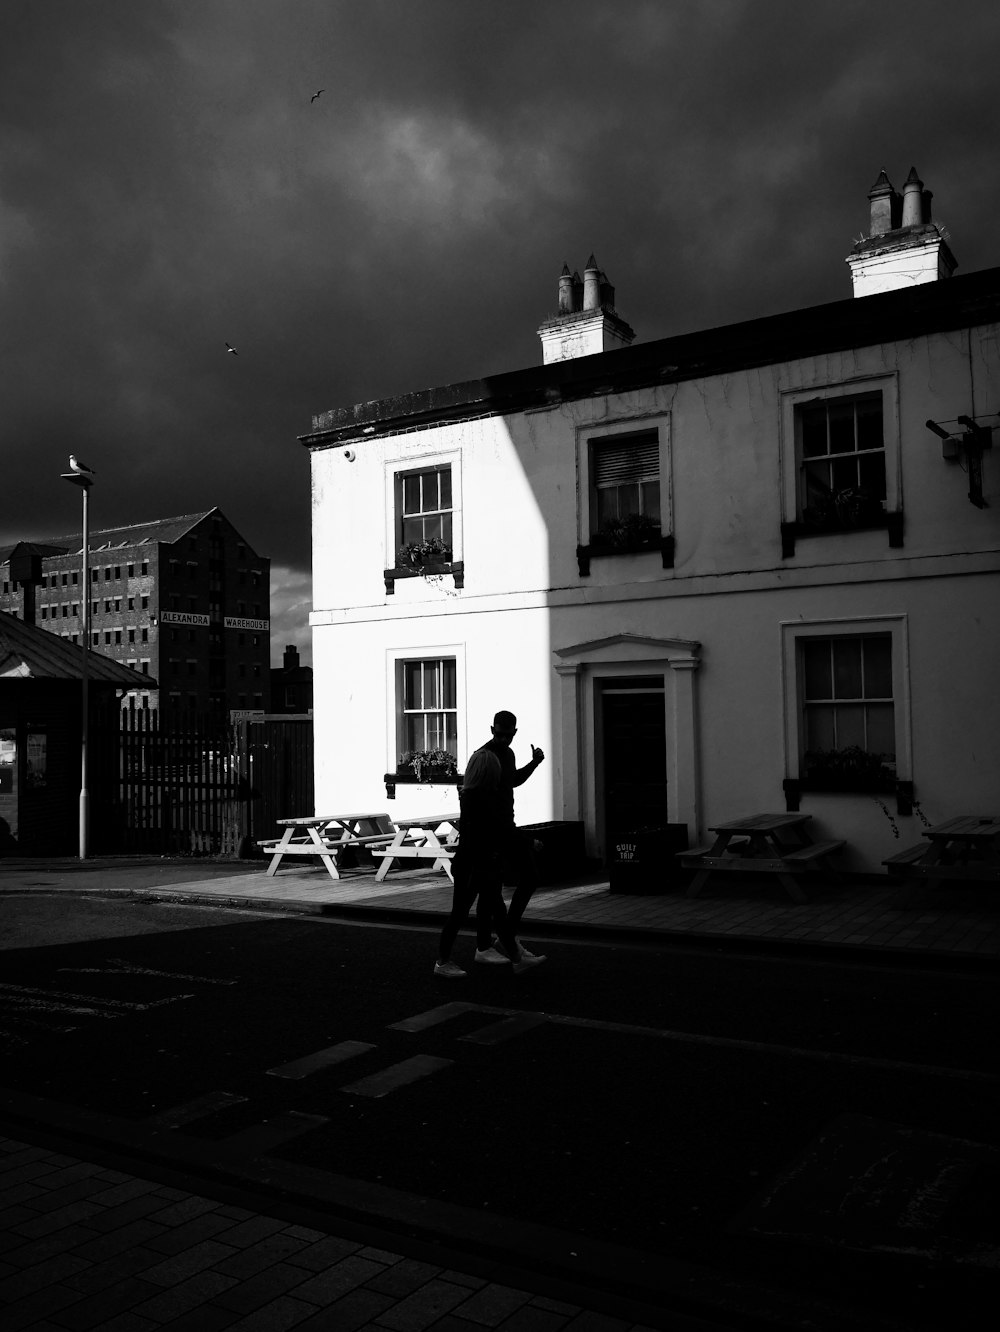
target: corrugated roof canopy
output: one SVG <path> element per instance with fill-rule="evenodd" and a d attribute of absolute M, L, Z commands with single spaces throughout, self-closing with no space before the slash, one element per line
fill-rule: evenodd
<path fill-rule="evenodd" d="M 0 679 L 21 678 L 80 680 L 82 676 L 84 648 L 54 633 L 29 624 L 8 613 L 0 612 Z M 155 689 L 157 685 L 154 679 L 97 652 L 88 652 L 88 678 L 93 681 L 131 689 Z"/>

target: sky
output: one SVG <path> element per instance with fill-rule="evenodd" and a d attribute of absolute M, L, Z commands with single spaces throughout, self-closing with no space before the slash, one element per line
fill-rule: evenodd
<path fill-rule="evenodd" d="M 0 545 L 78 528 L 80 491 L 58 481 L 72 451 L 93 467 L 92 529 L 220 508 L 257 552 L 272 559 L 272 661 L 291 643 L 310 661 L 309 452 L 298 441 L 319 411 L 541 364 L 537 326 L 555 310 L 561 266 L 582 271 L 591 252 L 616 288 L 616 307 L 641 342 L 851 297 L 847 252 L 869 227 L 868 191 L 883 168 L 898 190 L 916 165 L 963 274 L 1000 265 L 1000 173 L 997 168 L 1000 5 L 962 0 L 501 0 L 0 0 Z"/>

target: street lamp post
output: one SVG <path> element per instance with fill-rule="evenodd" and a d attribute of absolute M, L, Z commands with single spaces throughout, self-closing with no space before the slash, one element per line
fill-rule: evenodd
<path fill-rule="evenodd" d="M 82 701 L 81 750 L 81 785 L 79 799 L 79 858 L 84 861 L 89 855 L 89 832 L 90 822 L 88 776 L 89 702 L 89 665 L 91 612 L 89 578 L 89 490 L 93 482 L 93 476 L 74 472 L 62 473 L 62 478 L 82 489 L 82 600 L 83 654 L 81 670 Z"/>

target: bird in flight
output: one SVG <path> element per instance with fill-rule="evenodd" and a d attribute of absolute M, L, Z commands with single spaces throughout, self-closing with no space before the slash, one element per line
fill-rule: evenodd
<path fill-rule="evenodd" d="M 312 104 L 325 90 L 321 89 L 314 93 L 310 100 Z"/>
<path fill-rule="evenodd" d="M 238 355 L 238 351 L 227 342 L 224 342 L 228 352 L 234 355 Z"/>
<path fill-rule="evenodd" d="M 91 476 L 95 475 L 94 471 L 87 464 L 76 458 L 76 456 L 71 454 L 69 459 L 69 463 L 71 471 L 80 475 Z"/>

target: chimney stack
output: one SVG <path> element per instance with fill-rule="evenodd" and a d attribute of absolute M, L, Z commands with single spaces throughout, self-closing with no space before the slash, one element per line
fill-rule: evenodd
<path fill-rule="evenodd" d="M 870 206 L 870 235 L 856 244 L 847 259 L 851 269 L 854 297 L 876 294 L 951 277 L 957 265 L 940 228 L 931 221 L 931 192 L 924 188 L 915 168 L 911 167 L 901 196 L 897 194 L 883 169 L 868 195 Z"/>
<path fill-rule="evenodd" d="M 538 330 L 542 343 L 544 364 L 598 353 L 629 345 L 635 338 L 634 331 L 618 315 L 614 308 L 615 290 L 591 253 L 582 281 L 578 272 L 571 273 L 565 263 L 559 278 L 557 314 L 544 321 Z"/>

